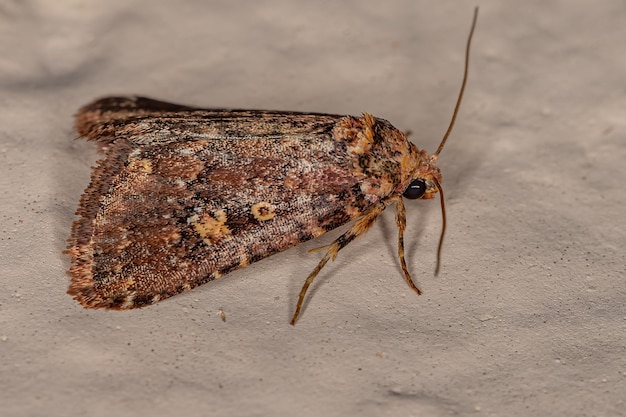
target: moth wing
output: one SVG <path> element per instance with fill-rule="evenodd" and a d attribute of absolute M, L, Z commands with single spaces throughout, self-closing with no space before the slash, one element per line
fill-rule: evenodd
<path fill-rule="evenodd" d="M 108 139 L 106 156 L 94 170 L 91 183 L 82 198 L 68 245 L 71 262 L 72 282 L 68 292 L 86 307 L 124 309 L 150 304 L 219 277 L 226 273 L 320 235 L 359 216 L 370 205 L 360 186 L 362 178 L 351 171 L 353 161 L 333 138 L 330 129 L 335 122 L 332 118 L 323 123 L 318 119 L 313 134 L 301 127 L 307 123 L 291 114 L 272 113 L 274 129 L 296 124 L 302 129 L 291 134 L 279 133 L 257 126 L 259 114 L 252 114 L 247 122 L 239 120 L 237 130 L 230 134 L 220 126 L 222 136 L 195 134 L 187 136 L 156 130 L 162 119 L 146 116 L 93 123 L 95 130 L 114 123 L 141 144 L 123 137 Z M 216 118 L 207 123 L 207 110 L 203 111 L 204 131 L 215 129 Z M 172 115 L 180 115 L 188 110 L 181 109 Z M 147 140 L 153 136 L 161 140 Z"/>
<path fill-rule="evenodd" d="M 276 111 L 198 108 L 159 101 L 143 97 L 107 97 L 95 101 L 81 108 L 76 116 L 76 129 L 79 135 L 106 145 L 120 139 L 127 141 L 134 145 L 141 146 L 174 141 L 178 142 L 200 139 L 230 139 L 230 140 L 259 138 L 310 137 L 317 135 L 329 135 L 336 123 L 345 116 L 326 114 Z"/>

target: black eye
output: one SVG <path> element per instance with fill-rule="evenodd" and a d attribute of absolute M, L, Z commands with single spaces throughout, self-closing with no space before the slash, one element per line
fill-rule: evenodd
<path fill-rule="evenodd" d="M 422 179 L 418 178 L 413 180 L 404 192 L 403 196 L 408 199 L 416 199 L 421 198 L 424 194 L 426 190 L 426 182 Z"/>

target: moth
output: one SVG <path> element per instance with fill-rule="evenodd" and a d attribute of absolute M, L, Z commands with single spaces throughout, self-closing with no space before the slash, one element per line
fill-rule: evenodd
<path fill-rule="evenodd" d="M 66 251 L 71 260 L 69 293 L 86 308 L 128 309 L 149 305 L 212 280 L 353 221 L 352 227 L 323 249 L 325 254 L 303 284 L 291 323 L 298 319 L 307 290 L 320 271 L 341 249 L 366 232 L 387 207 L 395 204 L 398 233 L 398 256 L 405 280 L 414 292 L 422 293 L 412 280 L 405 261 L 403 237 L 407 220 L 403 199 L 430 199 L 440 192 L 443 223 L 437 258 L 438 272 L 445 225 L 445 210 L 440 170 L 435 163 L 454 125 L 467 80 L 470 44 L 477 17 L 476 10 L 467 42 L 464 77 L 450 125 L 436 152 L 431 154 L 419 149 L 387 121 L 365 113 L 361 117 L 316 113 L 196 108 L 140 97 L 111 97 L 100 99 L 81 108 L 76 116 L 76 128 L 80 136 L 96 142 L 104 155 L 92 172 L 91 182 L 82 196 Z"/>

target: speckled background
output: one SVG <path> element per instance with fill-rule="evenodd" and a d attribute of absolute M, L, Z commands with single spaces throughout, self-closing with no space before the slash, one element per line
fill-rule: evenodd
<path fill-rule="evenodd" d="M 466 415 L 523 416 L 616 416 L 624 413 L 626 393 L 625 167 L 626 153 L 626 4 L 622 1 L 478 1 L 481 10 L 473 48 L 470 81 L 456 128 L 441 157 L 449 220 L 441 275 L 433 277 L 435 253 L 441 222 L 437 201 L 408 202 L 407 254 L 410 268 L 425 294 L 417 298 L 404 283 L 396 257 L 396 228 L 391 211 L 363 238 L 344 250 L 321 274 L 298 326 L 288 325 L 301 284 L 321 255 L 306 251 L 329 242 L 340 230 L 146 309 L 127 312 L 87 311 L 66 295 L 68 259 L 61 253 L 97 154 L 94 144 L 74 140 L 72 115 L 78 107 L 101 95 L 138 94 L 194 105 L 359 114 L 367 111 L 413 133 L 411 139 L 421 148 L 434 151 L 447 126 L 461 79 L 464 47 L 475 3 L 463 1 L 239 2 L 116 0 L 104 2 L 7 0 L 0 5 L 0 206 L 0 414 L 8 416 L 194 416 L 433 416 Z"/>

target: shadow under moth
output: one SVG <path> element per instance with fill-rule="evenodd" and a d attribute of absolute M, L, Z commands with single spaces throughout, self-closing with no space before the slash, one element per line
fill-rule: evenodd
<path fill-rule="evenodd" d="M 222 276 L 227 273 L 316 237 L 354 220 L 350 229 L 322 249 L 327 251 L 303 285 L 291 323 L 298 319 L 308 287 L 328 261 L 335 258 L 341 249 L 366 232 L 388 206 L 395 205 L 398 231 L 398 256 L 406 282 L 419 295 L 419 290 L 410 277 L 404 255 L 403 235 L 406 224 L 403 196 L 409 199 L 431 199 L 439 191 L 444 220 L 437 258 L 438 271 L 445 224 L 445 213 L 440 169 L 435 165 L 456 118 L 467 79 L 470 46 L 477 15 L 476 9 L 466 48 L 464 78 L 450 126 L 436 152 L 431 154 L 419 149 L 387 121 L 365 113 L 360 117 L 316 113 L 196 108 L 139 97 L 111 97 L 98 100 L 81 108 L 76 116 L 76 128 L 80 136 L 97 142 L 105 156 L 93 170 L 90 184 L 82 196 L 66 251 L 71 259 L 69 293 L 86 308 L 128 309 L 149 305 Z"/>

